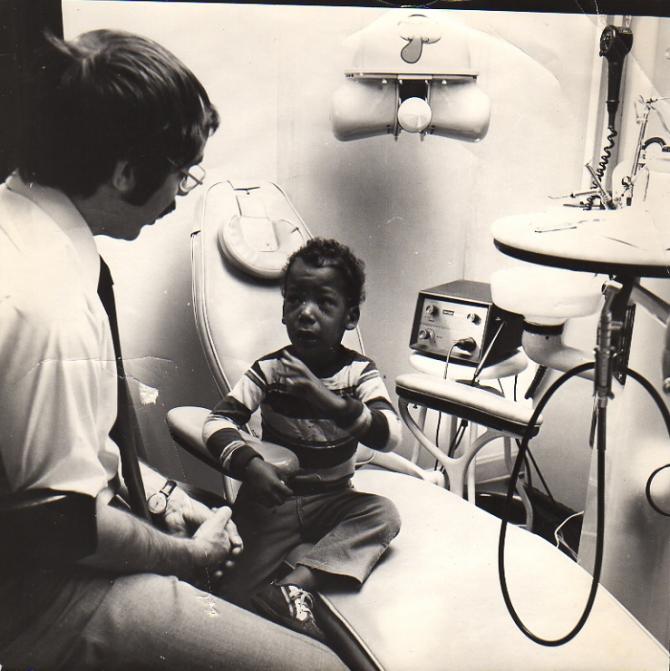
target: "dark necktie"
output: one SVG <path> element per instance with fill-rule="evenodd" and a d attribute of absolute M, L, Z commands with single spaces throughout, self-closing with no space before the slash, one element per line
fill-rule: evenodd
<path fill-rule="evenodd" d="M 117 373 L 117 417 L 109 435 L 119 447 L 121 458 L 122 473 L 128 489 L 130 507 L 137 516 L 150 520 L 139 464 L 138 453 L 139 434 L 136 428 L 136 420 L 126 379 L 121 351 L 111 271 L 105 261 L 100 256 L 100 273 L 98 287 L 98 294 L 109 319 L 115 354 Z"/>

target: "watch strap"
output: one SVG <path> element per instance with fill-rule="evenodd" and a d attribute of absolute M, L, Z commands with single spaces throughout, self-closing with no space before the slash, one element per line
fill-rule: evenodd
<path fill-rule="evenodd" d="M 174 480 L 168 479 L 163 486 L 160 491 L 160 493 L 164 494 L 167 500 L 177 486 L 177 484 Z"/>

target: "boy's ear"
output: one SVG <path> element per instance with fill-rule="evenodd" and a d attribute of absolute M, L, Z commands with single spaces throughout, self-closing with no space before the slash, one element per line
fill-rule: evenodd
<path fill-rule="evenodd" d="M 115 165 L 111 180 L 113 187 L 123 195 L 130 193 L 135 188 L 136 180 L 134 167 L 126 160 L 118 160 Z"/>
<path fill-rule="evenodd" d="M 345 326 L 345 330 L 352 330 L 356 327 L 360 317 L 360 310 L 359 306 L 358 306 L 348 308 L 347 320 Z"/>

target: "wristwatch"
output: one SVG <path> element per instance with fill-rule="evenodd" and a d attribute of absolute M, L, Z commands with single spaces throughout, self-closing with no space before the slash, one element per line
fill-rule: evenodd
<path fill-rule="evenodd" d="M 162 515 L 166 512 L 168 500 L 171 494 L 178 484 L 172 480 L 167 480 L 161 490 L 151 495 L 147 500 L 148 511 L 153 515 Z"/>

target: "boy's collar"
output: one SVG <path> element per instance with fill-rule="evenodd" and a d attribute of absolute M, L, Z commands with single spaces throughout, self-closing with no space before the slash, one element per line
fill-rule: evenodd
<path fill-rule="evenodd" d="M 286 347 L 286 349 L 289 353 L 298 358 L 316 375 L 320 378 L 326 378 L 335 375 L 347 362 L 347 348 L 340 344 L 331 362 L 324 366 L 317 369 L 316 370 L 300 357 L 294 346 L 291 344 Z"/>

